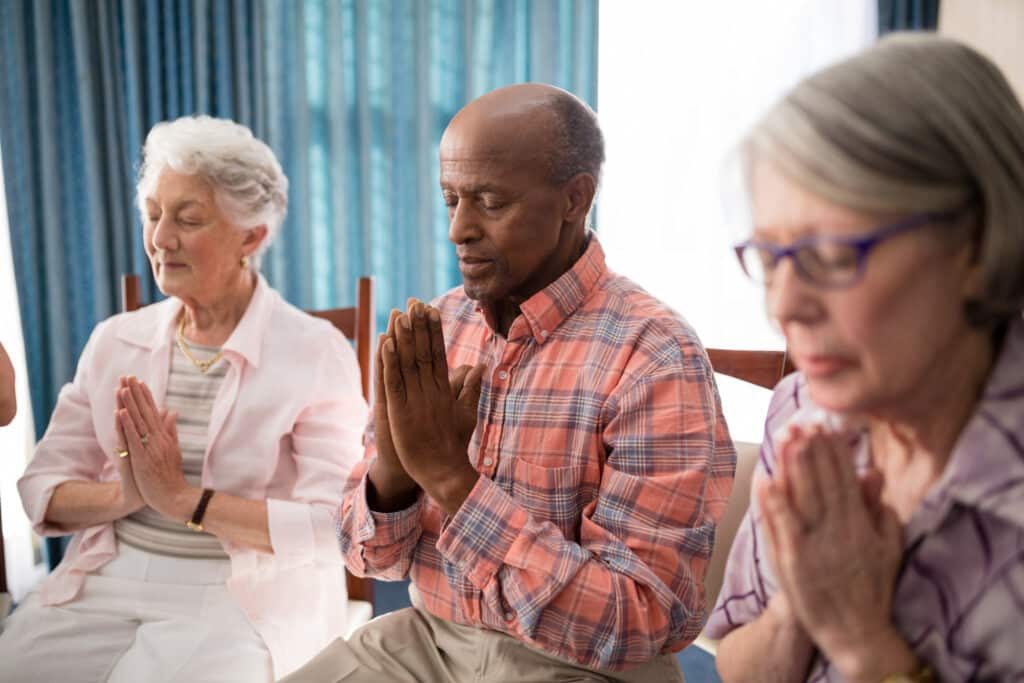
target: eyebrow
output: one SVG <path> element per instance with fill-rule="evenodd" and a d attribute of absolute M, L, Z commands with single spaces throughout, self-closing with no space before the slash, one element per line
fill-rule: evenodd
<path fill-rule="evenodd" d="M 194 206 L 200 209 L 205 209 L 206 205 L 198 200 L 191 199 L 187 199 L 172 207 L 172 211 L 177 212 L 190 208 Z M 152 203 L 156 204 L 156 200 L 152 197 L 147 197 L 146 200 L 147 204 Z"/>
<path fill-rule="evenodd" d="M 490 184 L 471 186 L 460 188 L 463 192 L 468 194 L 477 195 L 488 193 L 500 193 L 506 191 L 501 188 Z M 453 191 L 457 190 L 453 186 L 442 183 L 440 187 L 442 191 Z"/>

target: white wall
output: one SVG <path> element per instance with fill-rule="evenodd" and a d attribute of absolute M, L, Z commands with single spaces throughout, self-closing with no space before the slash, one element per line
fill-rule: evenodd
<path fill-rule="evenodd" d="M 939 33 L 967 43 L 993 60 L 1001 69 L 1014 89 L 1019 100 L 1024 101 L 1024 3 L 1020 0 L 943 0 L 940 6 Z"/>
<path fill-rule="evenodd" d="M 747 236 L 741 192 L 725 179 L 735 168 L 731 153 L 743 132 L 799 78 L 872 42 L 876 35 L 875 0 L 789 0 L 730 2 L 679 0 L 603 0 L 600 10 L 598 112 L 607 142 L 606 172 L 598 202 L 597 226 L 611 267 L 635 280 L 681 312 L 696 329 L 707 347 L 781 349 L 784 342 L 765 320 L 760 289 L 745 280 L 729 247 Z M 734 439 L 760 440 L 770 392 L 719 376 L 719 384 Z"/>

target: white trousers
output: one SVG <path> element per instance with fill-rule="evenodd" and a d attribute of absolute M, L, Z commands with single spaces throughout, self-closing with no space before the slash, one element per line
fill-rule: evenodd
<path fill-rule="evenodd" d="M 153 554 L 121 544 L 117 558 L 85 579 L 83 590 L 75 600 L 58 606 L 43 606 L 34 592 L 7 619 L 0 641 L 0 681 L 7 683 L 140 683 L 183 682 L 208 683 L 268 682 L 273 680 L 272 658 L 262 640 L 224 586 L 231 569 L 228 560 L 185 559 Z"/>

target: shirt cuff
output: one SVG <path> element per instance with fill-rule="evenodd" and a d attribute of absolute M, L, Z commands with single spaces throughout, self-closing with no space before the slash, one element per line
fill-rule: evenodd
<path fill-rule="evenodd" d="M 528 513 L 519 506 L 513 498 L 487 477 L 481 476 L 457 512 L 448 520 L 437 541 L 436 548 L 446 560 L 457 568 L 477 589 L 484 590 L 504 563 L 507 554 L 528 521 Z"/>
<path fill-rule="evenodd" d="M 423 495 L 421 491 L 414 503 L 405 509 L 390 513 L 374 511 L 369 508 L 367 501 L 368 471 L 352 495 L 352 517 L 355 521 L 355 543 L 370 547 L 383 547 L 399 543 L 419 529 Z"/>

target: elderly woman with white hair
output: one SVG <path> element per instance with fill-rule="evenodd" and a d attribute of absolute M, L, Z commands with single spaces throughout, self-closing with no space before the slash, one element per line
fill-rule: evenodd
<path fill-rule="evenodd" d="M 147 137 L 138 188 L 145 246 L 156 282 L 167 300 L 99 323 L 82 353 L 74 380 L 63 388 L 48 428 L 19 486 L 24 506 L 38 534 L 74 534 L 62 563 L 10 618 L 0 642 L 0 681 L 268 681 L 290 672 L 347 629 L 344 569 L 333 531 L 333 517 L 347 473 L 361 455 L 361 434 L 367 414 L 352 346 L 333 327 L 287 304 L 259 274 L 260 257 L 285 218 L 288 182 L 271 150 L 240 124 L 206 117 L 188 117 L 155 126 Z"/>
<path fill-rule="evenodd" d="M 1018 681 L 1024 679 L 1024 180 L 1024 111 L 994 64 L 964 45 L 931 35 L 896 35 L 801 82 L 753 129 L 744 146 L 754 226 L 752 238 L 736 247 L 747 273 L 765 283 L 768 312 L 781 329 L 798 372 L 779 383 L 771 402 L 752 504 L 729 555 L 723 589 L 705 632 L 721 639 L 716 665 L 725 681 Z"/>

